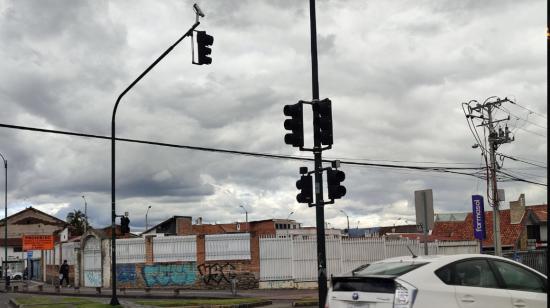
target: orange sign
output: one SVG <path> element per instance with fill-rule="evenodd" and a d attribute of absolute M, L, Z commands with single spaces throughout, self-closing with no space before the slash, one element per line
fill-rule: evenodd
<path fill-rule="evenodd" d="M 25 235 L 22 237 L 23 247 L 23 251 L 34 250 L 50 250 L 54 248 L 54 239 L 53 235 Z"/>

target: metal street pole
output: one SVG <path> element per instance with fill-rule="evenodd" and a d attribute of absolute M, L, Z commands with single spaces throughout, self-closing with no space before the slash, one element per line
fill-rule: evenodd
<path fill-rule="evenodd" d="M 84 198 L 85 206 L 85 213 L 84 211 L 85 219 L 84 232 L 88 231 L 87 230 L 88 221 L 87 210 L 87 202 L 84 195 L 82 195 L 83 200 Z"/>
<path fill-rule="evenodd" d="M 3 263 L 4 272 L 5 288 L 7 292 L 8 286 L 7 269 L 8 265 L 7 260 L 8 235 L 8 229 L 7 224 L 8 226 L 7 217 L 7 180 L 8 182 L 7 173 L 7 161 L 1 153 L 0 154 L 0 158 L 1 156 L 4 163 L 5 171 L 5 208 L 4 229 L 4 265 Z"/>
<path fill-rule="evenodd" d="M 319 134 L 317 130 L 314 130 L 314 155 L 315 177 L 316 211 L 317 256 L 318 266 L 318 289 L 319 307 L 324 308 L 326 300 L 327 291 L 326 252 L 325 241 L 324 210 L 322 170 L 322 159 L 321 140 L 317 135 Z M 313 101 L 319 100 L 318 67 L 317 51 L 316 28 L 316 21 L 315 0 L 309 0 L 310 12 L 311 51 L 312 71 L 312 95 Z M 313 116 L 315 119 L 319 117 L 319 112 L 313 108 Z"/>
<path fill-rule="evenodd" d="M 341 212 L 346 216 L 347 220 L 347 231 L 348 229 L 347 233 L 349 234 L 349 228 L 350 230 L 349 221 L 349 217 L 346 212 L 341 209 L 340 208 L 340 212 Z"/>
<path fill-rule="evenodd" d="M 124 95 L 130 90 L 153 68 L 177 45 L 187 36 L 191 36 L 193 31 L 200 23 L 198 20 L 198 13 L 197 15 L 197 19 L 190 29 L 172 45 L 160 56 L 136 79 L 120 94 L 116 102 L 112 113 L 111 134 L 111 196 L 112 194 L 111 218 L 111 275 L 112 295 L 110 305 L 119 305 L 116 293 L 116 228 L 115 224 L 116 220 L 115 187 L 115 163 L 116 161 L 115 156 L 116 152 L 115 148 L 116 132 L 115 118 L 117 109 L 120 102 Z"/>
<path fill-rule="evenodd" d="M 148 228 L 148 213 L 150 208 L 151 210 L 151 205 L 149 205 L 147 211 L 146 210 L 145 221 L 145 229 L 147 232 Z"/>

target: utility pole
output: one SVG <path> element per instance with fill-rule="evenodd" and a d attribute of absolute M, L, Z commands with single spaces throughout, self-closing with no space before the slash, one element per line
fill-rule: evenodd
<path fill-rule="evenodd" d="M 493 237 L 494 255 L 498 256 L 502 255 L 500 224 L 500 217 L 497 172 L 500 167 L 496 159 L 496 151 L 501 144 L 513 142 L 514 138 L 510 136 L 510 132 L 506 124 L 504 131 L 499 124 L 498 131 L 494 124 L 509 120 L 509 115 L 506 119 L 494 120 L 493 112 L 505 102 L 512 102 L 507 98 L 501 99 L 497 97 L 490 97 L 481 104 L 477 103 L 475 107 L 471 107 L 468 103 L 468 109 L 469 113 L 465 116 L 470 119 L 477 118 L 483 120 L 479 126 L 486 126 L 489 132 L 488 139 L 489 149 L 485 149 L 481 144 L 474 145 L 475 147 L 480 146 L 485 156 L 489 151 L 489 166 L 490 174 L 488 180 L 488 185 L 491 189 L 489 200 L 490 205 L 493 207 Z M 473 115 L 472 112 L 475 112 L 481 115 Z"/>
<path fill-rule="evenodd" d="M 325 236 L 324 199 L 323 201 L 322 157 L 321 142 L 318 135 L 318 130 L 314 130 L 314 160 L 315 178 L 316 212 L 317 262 L 318 260 L 318 295 L 319 307 L 324 307 L 325 305 L 328 288 L 327 283 L 326 249 Z M 316 17 L 315 0 L 310 0 L 310 24 L 312 72 L 312 97 L 314 101 L 319 99 L 318 65 L 316 31 Z M 313 118 L 319 118 L 319 112 L 313 109 Z"/>
<path fill-rule="evenodd" d="M 299 167 L 300 179 L 296 183 L 296 187 L 300 192 L 295 199 L 300 203 L 307 203 L 309 207 L 315 206 L 316 211 L 316 227 L 318 274 L 318 289 L 319 307 L 324 308 L 327 294 L 327 273 L 324 208 L 325 204 L 334 204 L 336 199 L 342 198 L 346 193 L 346 188 L 340 184 L 345 180 L 345 173 L 340 170 L 340 161 L 331 161 L 331 167 L 323 168 L 322 151 L 331 149 L 333 142 L 332 113 L 331 100 L 327 98 L 319 100 L 318 64 L 317 51 L 316 27 L 315 0 L 309 0 L 310 14 L 312 85 L 312 101 L 299 101 L 295 104 L 283 106 L 283 114 L 288 117 L 284 122 L 285 130 L 291 131 L 284 136 L 285 143 L 298 148 L 302 151 L 311 151 L 314 155 L 314 170 L 310 171 L 305 167 Z M 304 148 L 303 105 L 311 105 L 313 118 L 313 148 Z M 327 171 L 327 188 L 329 201 L 323 201 L 323 171 Z M 312 180 L 314 175 L 314 186 Z"/>

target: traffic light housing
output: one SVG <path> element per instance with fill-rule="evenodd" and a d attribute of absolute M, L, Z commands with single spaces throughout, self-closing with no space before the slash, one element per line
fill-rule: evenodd
<path fill-rule="evenodd" d="M 338 199 L 342 198 L 346 193 L 346 188 L 341 184 L 345 179 L 345 172 L 335 169 L 328 169 L 327 172 L 328 192 L 328 196 L 330 200 Z"/>
<path fill-rule="evenodd" d="M 284 121 L 284 126 L 286 130 L 290 130 L 291 132 L 286 134 L 284 138 L 286 144 L 292 145 L 294 147 L 303 147 L 304 143 L 303 120 L 303 107 L 301 102 L 291 105 L 285 105 L 283 111 L 285 116 L 291 117 Z"/>
<path fill-rule="evenodd" d="M 323 100 L 313 103 L 313 110 L 317 115 L 314 119 L 314 128 L 316 131 L 316 138 L 315 142 L 322 145 L 331 146 L 333 143 L 332 113 L 331 102 L 329 99 L 323 99 Z"/>
<path fill-rule="evenodd" d="M 212 63 L 212 58 L 210 57 L 212 49 L 210 48 L 213 44 L 214 39 L 213 36 L 207 34 L 206 31 L 196 31 L 197 55 L 197 62 L 193 62 L 193 64 L 202 65 L 208 65 Z"/>
<path fill-rule="evenodd" d="M 296 200 L 300 203 L 313 203 L 313 180 L 311 175 L 302 175 L 300 179 L 296 183 L 296 188 L 300 190 L 300 193 L 297 195 Z"/>
<path fill-rule="evenodd" d="M 124 216 L 122 216 L 121 219 L 121 232 L 123 235 L 129 233 L 130 231 L 129 225 L 130 221 L 128 217 Z"/>

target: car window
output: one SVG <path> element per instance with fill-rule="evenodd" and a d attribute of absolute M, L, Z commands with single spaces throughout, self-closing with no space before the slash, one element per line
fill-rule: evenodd
<path fill-rule="evenodd" d="M 428 263 L 424 262 L 385 262 L 381 263 L 374 263 L 359 271 L 355 272 L 356 275 L 384 275 L 399 276 L 411 271 Z"/>
<path fill-rule="evenodd" d="M 499 288 L 496 278 L 487 261 L 482 259 L 472 259 L 454 263 L 438 269 L 435 273 L 444 283 L 453 285 L 462 286 L 493 288 Z"/>
<path fill-rule="evenodd" d="M 439 269 L 434 273 L 446 284 L 452 285 L 453 284 L 452 279 L 452 266 L 446 266 L 444 267 Z"/>
<path fill-rule="evenodd" d="M 538 292 L 542 293 L 546 293 L 544 284 L 542 280 L 539 276 L 532 272 L 520 266 L 507 262 L 501 261 L 497 261 L 493 260 L 493 265 L 494 263 L 505 284 L 507 289 L 525 291 Z"/>

